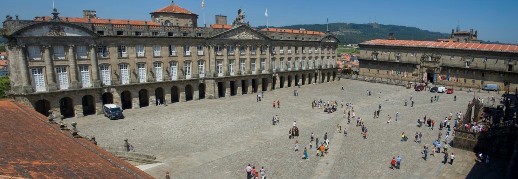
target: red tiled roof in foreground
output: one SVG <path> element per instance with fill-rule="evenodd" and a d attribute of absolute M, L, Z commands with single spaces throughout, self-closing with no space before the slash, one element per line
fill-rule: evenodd
<path fill-rule="evenodd" d="M 188 10 L 178 6 L 176 4 L 173 4 L 169 5 L 154 11 L 153 13 L 174 13 L 189 14 L 193 14 L 192 12 L 188 11 Z"/>
<path fill-rule="evenodd" d="M 395 40 L 375 39 L 377 40 L 372 40 L 360 43 L 366 45 L 372 45 L 395 46 L 419 47 L 435 48 L 452 49 L 475 50 L 484 51 L 510 52 L 518 52 L 518 46 L 516 45 L 489 44 L 473 43 L 449 42 L 422 41 L 406 40 Z"/>
<path fill-rule="evenodd" d="M 0 178 L 7 176 L 29 178 L 154 178 L 128 163 L 118 158 L 87 140 L 83 138 L 72 138 L 70 131 L 62 131 L 58 129 L 56 124 L 48 124 L 45 117 L 29 107 L 17 102 L 2 100 L 0 103 L 0 132 Z"/>
<path fill-rule="evenodd" d="M 0 66 L 7 66 L 8 64 L 8 60 L 0 60 Z"/>
<path fill-rule="evenodd" d="M 59 17 L 64 21 L 67 21 L 67 18 L 68 18 L 68 22 L 77 23 L 85 23 L 104 24 L 125 25 L 129 25 L 127 24 L 134 25 L 150 25 L 157 26 L 162 25 L 159 23 L 150 21 L 138 20 L 131 20 L 111 19 L 90 19 L 89 23 L 88 18 L 72 17 Z M 49 21 L 53 18 L 49 16 L 45 16 L 47 17 L 38 17 L 33 20 L 35 21 Z"/>
<path fill-rule="evenodd" d="M 290 29 L 272 28 L 264 28 L 266 29 L 261 29 L 261 31 L 266 32 L 275 32 L 284 33 L 301 34 L 319 35 L 322 35 L 326 33 L 316 31 L 298 30 Z"/>

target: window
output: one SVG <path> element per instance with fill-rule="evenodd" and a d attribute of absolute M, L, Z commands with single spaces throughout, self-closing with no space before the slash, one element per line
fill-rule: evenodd
<path fill-rule="evenodd" d="M 255 59 L 251 59 L 250 70 L 251 68 L 252 74 L 254 74 L 256 73 L 256 63 Z"/>
<path fill-rule="evenodd" d="M 104 64 L 100 66 L 100 67 L 102 82 L 103 85 L 111 85 L 111 77 L 109 69 L 109 66 Z"/>
<path fill-rule="evenodd" d="M 235 60 L 229 60 L 228 69 L 229 72 L 232 77 L 234 74 L 234 68 Z"/>
<path fill-rule="evenodd" d="M 57 75 L 59 84 L 59 89 L 68 89 L 69 86 L 68 75 L 66 67 L 57 67 L 56 70 Z"/>
<path fill-rule="evenodd" d="M 28 46 L 28 56 L 29 60 L 41 60 L 41 51 L 39 46 Z"/>
<path fill-rule="evenodd" d="M 54 56 L 54 60 L 65 60 L 65 55 L 64 46 L 54 46 L 53 48 Z"/>
<path fill-rule="evenodd" d="M 197 55 L 204 55 L 204 50 L 202 45 L 198 45 L 197 48 Z"/>
<path fill-rule="evenodd" d="M 154 31 L 150 33 L 152 33 L 152 36 L 158 36 L 160 34 L 158 32 Z"/>
<path fill-rule="evenodd" d="M 466 60 L 468 61 L 465 62 L 465 67 L 468 68 L 470 67 L 471 61 Z"/>
<path fill-rule="evenodd" d="M 36 92 L 46 91 L 46 85 L 44 76 L 42 68 L 34 68 L 30 71 L 32 71 L 32 78 L 34 87 Z"/>
<path fill-rule="evenodd" d="M 242 74 L 245 74 L 246 68 L 246 63 L 245 59 L 240 59 L 240 70 Z"/>
<path fill-rule="evenodd" d="M 287 69 L 290 70 L 291 70 L 291 59 L 288 59 L 287 62 Z"/>
<path fill-rule="evenodd" d="M 77 46 L 77 52 L 76 54 L 78 59 L 86 59 L 88 58 L 87 47 L 85 46 Z"/>
<path fill-rule="evenodd" d="M 97 31 L 97 34 L 102 36 L 105 35 L 104 31 Z"/>
<path fill-rule="evenodd" d="M 143 57 L 145 56 L 145 52 L 144 47 L 143 45 L 137 45 L 136 47 L 137 57 Z"/>
<path fill-rule="evenodd" d="M 118 47 L 118 57 L 121 58 L 126 58 L 128 57 L 127 50 L 126 46 L 121 46 L 123 45 L 119 46 Z"/>
<path fill-rule="evenodd" d="M 129 84 L 130 75 L 129 72 L 128 68 L 128 64 L 120 64 L 119 67 L 120 67 L 121 83 L 122 84 Z"/>
<path fill-rule="evenodd" d="M 299 54 L 297 53 L 299 53 L 299 48 L 297 47 L 295 47 L 295 53 Z"/>
<path fill-rule="evenodd" d="M 153 56 L 156 57 L 160 57 L 161 55 L 161 46 L 159 45 L 154 45 L 153 48 Z"/>
<path fill-rule="evenodd" d="M 508 64 L 508 69 L 506 70 L 510 72 L 511 71 L 513 71 L 513 65 L 512 64 Z"/>
<path fill-rule="evenodd" d="M 197 33 L 197 37 L 201 37 L 203 35 L 201 33 Z"/>
<path fill-rule="evenodd" d="M 273 68 L 274 73 L 276 71 L 275 58 L 272 58 L 271 61 L 271 65 L 270 66 L 272 70 Z"/>
<path fill-rule="evenodd" d="M 452 60 L 456 57 L 453 55 L 451 57 L 450 55 L 450 60 Z"/>
<path fill-rule="evenodd" d="M 200 78 L 204 78 L 205 77 L 205 73 L 204 62 L 203 60 L 199 60 L 198 63 L 198 73 Z"/>
<path fill-rule="evenodd" d="M 82 87 L 85 88 L 91 87 L 90 79 L 90 75 L 88 66 L 86 65 L 83 65 L 79 66 L 80 71 L 80 75 L 82 84 Z"/>
<path fill-rule="evenodd" d="M 266 60 L 267 59 L 261 59 L 260 68 L 261 71 L 264 71 L 265 70 Z"/>
<path fill-rule="evenodd" d="M 135 36 L 142 36 L 142 32 L 138 31 L 135 31 Z"/>
<path fill-rule="evenodd" d="M 262 46 L 261 45 L 260 50 L 261 54 L 266 54 L 266 47 Z"/>
<path fill-rule="evenodd" d="M 307 61 L 303 60 L 301 62 L 301 66 L 304 71 L 306 68 L 306 63 L 305 62 Z"/>
<path fill-rule="evenodd" d="M 168 32 L 168 36 L 170 37 L 174 36 L 174 33 L 172 32 Z"/>
<path fill-rule="evenodd" d="M 221 46 L 217 46 L 215 47 L 216 55 L 222 55 L 222 50 Z"/>
<path fill-rule="evenodd" d="M 302 49 L 302 53 L 305 54 L 306 52 L 306 47 L 301 47 Z"/>
<path fill-rule="evenodd" d="M 183 32 L 182 35 L 183 36 L 185 37 L 189 35 L 188 34 L 187 32 Z"/>
<path fill-rule="evenodd" d="M 169 45 L 169 56 L 176 56 L 176 46 L 173 45 Z"/>
<path fill-rule="evenodd" d="M 190 79 L 191 77 L 191 61 L 187 61 L 185 62 L 184 63 L 184 71 L 186 79 Z"/>
<path fill-rule="evenodd" d="M 279 47 L 279 53 L 282 54 L 284 53 L 284 51 L 283 47 Z"/>
<path fill-rule="evenodd" d="M 291 48 L 293 47 L 289 46 L 287 52 L 289 54 L 293 53 L 292 52 Z"/>
<path fill-rule="evenodd" d="M 246 52 L 244 45 L 243 47 L 242 45 L 239 49 L 241 55 L 244 55 Z"/>
<path fill-rule="evenodd" d="M 97 48 L 97 52 L 100 58 L 109 58 L 109 54 L 108 50 L 106 46 L 98 46 Z"/>
<path fill-rule="evenodd" d="M 154 66 L 155 80 L 158 82 L 163 81 L 162 74 L 162 63 L 156 62 L 155 61 Z"/>
<path fill-rule="evenodd" d="M 309 48 L 308 53 L 311 54 L 313 50 L 311 50 L 315 47 L 309 47 L 308 50 Z"/>
<path fill-rule="evenodd" d="M 217 70 L 216 68 L 219 77 L 223 76 L 223 67 L 222 69 L 223 65 L 222 67 L 222 62 L 223 61 L 219 60 L 217 62 Z"/>
<path fill-rule="evenodd" d="M 171 74 L 171 79 L 173 80 L 177 80 L 178 78 L 177 71 L 178 65 L 177 67 L 177 62 L 171 62 L 171 68 L 170 66 L 171 70 L 171 72 L 170 76 Z"/>
<path fill-rule="evenodd" d="M 284 69 L 284 61 L 282 57 L 280 60 L 280 68 L 282 72 Z"/>
<path fill-rule="evenodd" d="M 138 71 L 138 75 L 139 83 L 143 83 L 147 82 L 146 69 L 145 64 L 141 63 L 139 63 L 138 65 L 137 63 Z"/>
<path fill-rule="evenodd" d="M 251 46 L 250 48 L 250 52 L 253 56 L 254 55 L 256 54 L 256 46 Z"/>
<path fill-rule="evenodd" d="M 234 55 L 234 46 L 228 46 L 227 50 L 229 51 L 227 52 L 229 56 L 230 55 Z"/>
<path fill-rule="evenodd" d="M 274 54 L 276 54 L 276 48 L 274 47 L 271 48 L 271 53 Z"/>
<path fill-rule="evenodd" d="M 191 55 L 190 50 L 190 46 L 186 45 L 184 47 L 184 56 L 190 56 Z"/>
<path fill-rule="evenodd" d="M 116 31 L 116 35 L 120 36 L 124 35 L 124 32 L 122 31 Z"/>
<path fill-rule="evenodd" d="M 400 53 L 397 53 L 396 56 L 396 62 L 399 62 L 401 58 Z"/>

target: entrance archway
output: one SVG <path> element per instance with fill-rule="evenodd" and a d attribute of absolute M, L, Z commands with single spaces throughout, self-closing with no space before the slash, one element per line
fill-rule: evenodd
<path fill-rule="evenodd" d="M 273 75 L 272 79 L 271 90 L 274 90 L 277 82 L 275 75 L 274 77 Z"/>
<path fill-rule="evenodd" d="M 51 109 L 50 106 L 50 102 L 48 100 L 42 99 L 43 100 L 38 100 L 35 104 L 34 106 L 36 111 L 44 115 L 45 116 L 49 116 L 49 110 Z"/>
<path fill-rule="evenodd" d="M 304 74 L 302 74 L 302 80 L 301 85 L 305 85 L 306 81 L 306 75 Z"/>
<path fill-rule="evenodd" d="M 241 83 L 242 89 L 241 87 L 242 91 L 242 94 L 247 94 L 248 90 L 248 85 L 247 80 L 242 80 Z"/>
<path fill-rule="evenodd" d="M 229 82 L 230 84 L 230 94 L 231 96 L 235 96 L 237 93 L 237 87 L 235 81 L 231 81 Z"/>
<path fill-rule="evenodd" d="M 105 104 L 113 104 L 113 94 L 109 92 L 105 93 L 103 93 L 102 96 L 102 102 L 103 106 Z"/>
<path fill-rule="evenodd" d="M 284 76 L 281 76 L 280 79 L 280 88 L 284 88 L 285 79 Z"/>
<path fill-rule="evenodd" d="M 65 98 L 61 98 L 60 102 L 59 100 L 60 108 L 60 112 L 64 119 L 65 118 L 70 118 L 75 116 L 75 113 L 72 99 L 68 97 L 63 97 Z"/>
<path fill-rule="evenodd" d="M 218 97 L 220 98 L 225 97 L 225 86 L 224 82 L 218 82 Z"/>
<path fill-rule="evenodd" d="M 291 87 L 292 83 L 292 79 L 291 75 L 288 75 L 288 87 Z"/>
<path fill-rule="evenodd" d="M 179 102 L 179 95 L 178 88 L 177 86 L 173 86 L 171 89 L 171 103 L 174 103 Z"/>
<path fill-rule="evenodd" d="M 91 115 L 96 113 L 94 97 L 91 95 L 86 95 L 82 97 L 82 102 L 83 114 L 84 116 Z"/>
<path fill-rule="evenodd" d="M 266 78 L 262 78 L 262 91 L 268 91 L 268 79 Z"/>
<path fill-rule="evenodd" d="M 297 86 L 299 85 L 299 76 L 297 73 L 295 76 L 295 84 L 294 82 L 295 86 Z"/>
<path fill-rule="evenodd" d="M 329 71 L 326 76 L 327 76 L 327 82 L 330 82 L 331 74 Z"/>
<path fill-rule="evenodd" d="M 332 81 L 335 81 L 336 79 L 336 75 L 337 75 L 335 71 L 333 71 L 332 76 L 333 74 L 332 79 Z"/>
<path fill-rule="evenodd" d="M 185 95 L 186 101 L 190 101 L 193 100 L 193 89 L 191 85 L 186 85 L 185 90 Z"/>
<path fill-rule="evenodd" d="M 142 107 L 146 107 L 149 106 L 149 100 L 148 91 L 145 89 L 141 89 L 139 92 L 139 105 L 142 109 Z"/>
<path fill-rule="evenodd" d="M 131 109 L 132 107 L 132 97 L 130 92 L 128 91 L 124 91 L 121 93 L 121 97 L 122 109 Z"/>
<path fill-rule="evenodd" d="M 257 80 L 256 79 L 252 79 L 252 93 L 256 93 L 257 91 L 258 83 L 257 85 Z"/>
<path fill-rule="evenodd" d="M 155 102 L 156 104 L 154 105 L 158 105 L 158 103 L 159 101 L 161 105 L 162 104 L 165 102 L 164 93 L 164 92 L 163 88 L 159 87 L 160 88 L 156 88 L 155 91 L 155 100 L 156 98 Z"/>
<path fill-rule="evenodd" d="M 198 85 L 199 99 L 205 99 L 205 84 L 201 83 Z"/>

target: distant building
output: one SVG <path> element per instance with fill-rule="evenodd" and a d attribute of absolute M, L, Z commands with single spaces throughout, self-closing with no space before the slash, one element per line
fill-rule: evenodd
<path fill-rule="evenodd" d="M 481 42 L 477 39 L 478 35 L 477 31 L 472 29 L 469 30 L 471 31 L 460 31 L 457 27 L 457 30 L 452 29 L 452 31 L 449 39 L 437 39 L 438 42 L 452 42 L 471 43 L 479 43 Z"/>
<path fill-rule="evenodd" d="M 0 52 L 0 77 L 7 76 L 8 76 L 9 72 L 8 65 L 8 61 L 7 52 Z"/>

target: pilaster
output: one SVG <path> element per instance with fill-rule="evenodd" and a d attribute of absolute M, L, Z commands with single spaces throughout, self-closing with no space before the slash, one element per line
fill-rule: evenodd
<path fill-rule="evenodd" d="M 71 81 L 70 86 L 71 89 L 75 89 L 79 88 L 79 84 L 77 76 L 77 67 L 76 60 L 74 52 L 74 45 L 70 45 L 68 49 L 68 54 L 69 65 L 70 77 Z"/>
<path fill-rule="evenodd" d="M 54 68 L 50 51 L 51 46 L 44 46 L 44 51 L 43 56 L 45 63 L 45 68 L 47 83 L 47 90 L 49 91 L 53 91 L 57 90 L 57 85 L 56 83 L 54 71 L 55 71 Z"/>
<path fill-rule="evenodd" d="M 100 87 L 101 85 L 100 79 L 99 78 L 99 74 L 98 70 L 99 66 L 97 58 L 96 50 L 96 46 L 94 45 L 90 45 L 90 54 L 89 52 L 91 62 L 92 76 L 92 83 L 91 83 L 93 87 Z M 117 68 L 119 68 L 115 66 L 112 66 L 112 69 Z"/>

